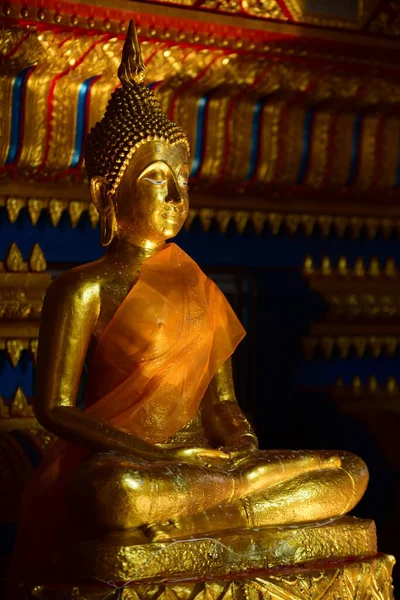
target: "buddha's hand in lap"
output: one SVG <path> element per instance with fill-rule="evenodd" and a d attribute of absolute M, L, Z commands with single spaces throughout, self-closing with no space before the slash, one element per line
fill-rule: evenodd
<path fill-rule="evenodd" d="M 258 451 L 258 447 L 254 441 L 245 440 L 238 440 L 227 446 L 223 446 L 216 449 L 199 447 L 185 448 L 179 448 L 172 451 L 172 459 L 203 467 L 213 467 L 229 471 L 239 466 L 249 460 L 256 458 Z M 170 452 L 168 452 L 168 458 L 170 458 Z"/>
<path fill-rule="evenodd" d="M 183 448 L 170 449 L 166 451 L 165 459 L 186 463 L 202 467 L 211 467 L 223 469 L 229 469 L 231 466 L 231 455 L 223 449 L 217 449 L 202 447 L 181 447 Z"/>

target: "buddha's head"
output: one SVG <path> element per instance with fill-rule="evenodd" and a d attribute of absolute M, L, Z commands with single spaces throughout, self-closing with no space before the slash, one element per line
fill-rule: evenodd
<path fill-rule="evenodd" d="M 179 126 L 167 118 L 153 92 L 141 83 L 145 76 L 145 68 L 142 61 L 135 27 L 131 20 L 125 43 L 121 64 L 118 74 L 122 84 L 112 95 L 103 118 L 95 126 L 89 134 L 86 146 L 85 161 L 90 184 L 92 199 L 100 215 L 101 243 L 107 247 L 116 237 L 125 239 L 134 244 L 141 246 L 157 245 L 174 236 L 179 232 L 186 218 L 188 210 L 187 182 L 189 175 L 189 145 L 186 137 Z"/>

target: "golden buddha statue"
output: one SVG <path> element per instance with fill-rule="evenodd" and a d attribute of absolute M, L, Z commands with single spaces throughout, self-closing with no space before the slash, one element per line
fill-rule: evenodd
<path fill-rule="evenodd" d="M 142 84 L 145 74 L 135 29 L 131 22 L 126 40 L 119 75 L 122 85 L 113 93 L 103 119 L 91 130 L 86 146 L 86 163 L 92 198 L 100 216 L 102 245 L 106 247 L 104 258 L 67 272 L 52 284 L 45 299 L 39 342 L 35 412 L 40 423 L 60 438 L 30 485 L 24 501 L 20 540 L 25 549 L 41 544 L 40 566 L 57 561 L 57 547 L 73 528 L 97 534 L 122 530 L 137 531 L 140 540 L 158 541 L 219 531 L 322 521 L 344 515 L 356 505 L 367 487 L 368 471 L 361 458 L 345 452 L 319 451 L 259 450 L 255 434 L 236 401 L 232 377 L 230 356 L 245 333 L 222 293 L 178 246 L 165 242 L 178 234 L 188 213 L 189 146 L 183 131 L 166 117 L 152 91 Z M 90 364 L 84 411 L 77 408 L 77 395 L 85 359 Z M 29 564 L 33 566 L 34 554 L 30 549 Z M 34 520 L 36 529 L 28 533 Z"/>

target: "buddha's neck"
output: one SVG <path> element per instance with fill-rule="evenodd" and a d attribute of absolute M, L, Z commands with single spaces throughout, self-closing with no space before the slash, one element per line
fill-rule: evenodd
<path fill-rule="evenodd" d="M 165 241 L 158 244 L 151 244 L 143 246 L 136 245 L 124 239 L 116 239 L 106 251 L 106 258 L 108 263 L 112 263 L 120 269 L 123 269 L 140 268 L 145 261 L 151 256 L 160 250 L 165 245 Z"/>

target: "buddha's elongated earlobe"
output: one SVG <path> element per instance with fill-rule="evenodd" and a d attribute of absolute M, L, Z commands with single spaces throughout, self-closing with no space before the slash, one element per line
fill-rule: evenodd
<path fill-rule="evenodd" d="M 90 188 L 92 200 L 98 210 L 100 221 L 100 239 L 102 246 L 106 247 L 110 245 L 116 235 L 117 227 L 114 202 L 113 199 L 114 195 L 110 190 L 110 184 L 104 177 L 96 176 L 90 180 Z"/>
<path fill-rule="evenodd" d="M 109 246 L 115 237 L 116 231 L 117 230 L 116 223 L 116 219 L 114 206 L 110 205 L 108 210 L 104 211 L 100 218 L 100 241 L 102 246 L 105 247 Z"/>

